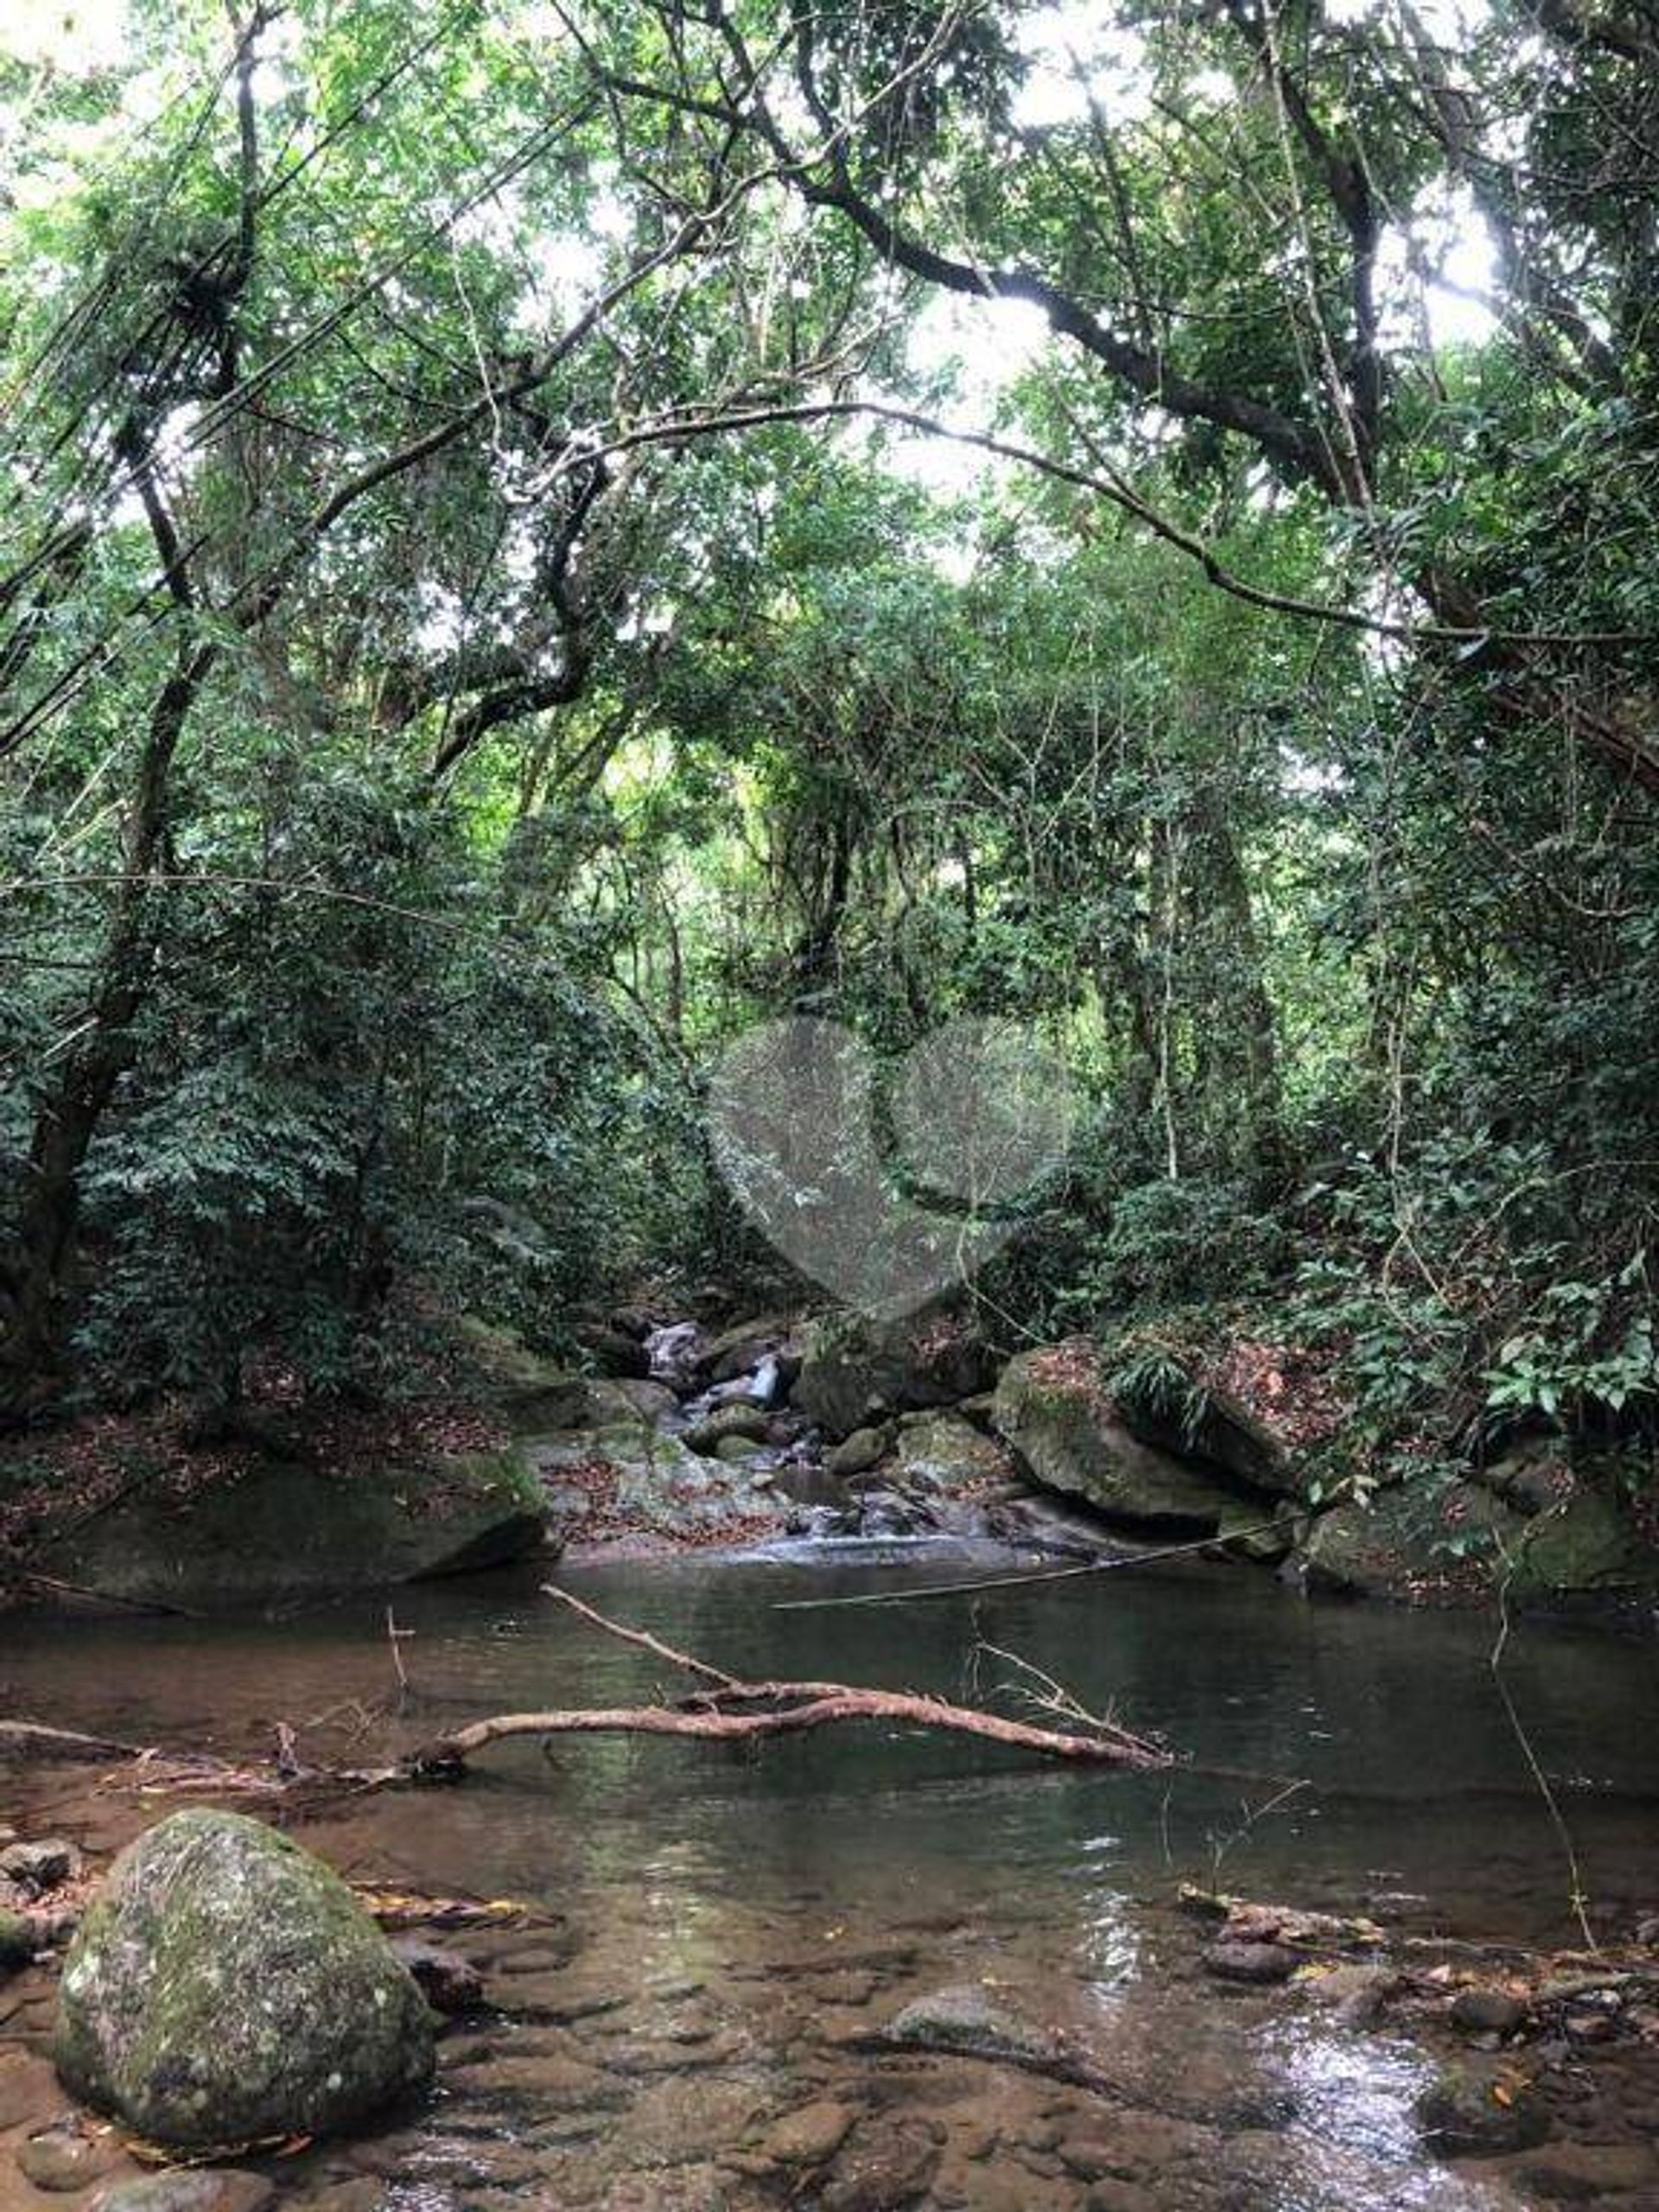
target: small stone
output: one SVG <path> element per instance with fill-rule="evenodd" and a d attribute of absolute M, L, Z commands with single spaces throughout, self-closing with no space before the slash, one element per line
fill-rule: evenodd
<path fill-rule="evenodd" d="M 855 2107 L 827 2100 L 819 2100 L 785 2114 L 771 2127 L 761 2145 L 765 2156 L 778 2164 L 792 2166 L 816 2166 L 831 2158 L 842 2145 L 858 2116 Z"/>
<path fill-rule="evenodd" d="M 1294 1950 L 1274 1943 L 1232 1942 L 1212 1944 L 1201 1955 L 1205 1970 L 1219 1978 L 1249 1984 L 1268 1984 L 1287 1981 L 1303 1961 Z"/>
<path fill-rule="evenodd" d="M 1453 2062 L 1442 2068 L 1419 2095 L 1414 2108 L 1419 2125 L 1435 2149 L 1445 2156 L 1496 2156 L 1536 2146 L 1550 2131 L 1548 2113 L 1532 2085 L 1507 2073 L 1466 2062 Z"/>
<path fill-rule="evenodd" d="M 33 1842 L 15 1842 L 0 1852 L 0 1873 L 33 1895 L 38 1895 L 74 1878 L 81 1870 L 81 1855 L 73 1844 L 55 1838 Z"/>
<path fill-rule="evenodd" d="M 49 2127 L 29 2137 L 16 2152 L 17 2170 L 37 2189 L 50 2193 L 72 2193 L 80 2191 L 105 2176 L 121 2159 L 122 2152 L 111 2135 L 94 2136 L 73 2121 Z"/>
<path fill-rule="evenodd" d="M 1586 2012 L 1569 2014 L 1564 2023 L 1567 2034 L 1573 2041 L 1580 2044 L 1598 2044 L 1614 2040 L 1618 2031 L 1618 2022 L 1610 2013 L 1597 2012 Z"/>
<path fill-rule="evenodd" d="M 196 2168 L 162 2172 L 115 2183 L 94 2199 L 88 2212 L 264 2212 L 275 2201 L 276 2190 L 263 2176 L 240 2170 Z"/>
<path fill-rule="evenodd" d="M 1505 1991 L 1495 1987 L 1474 1986 L 1459 1990 L 1453 1999 L 1450 2015 L 1456 2026 L 1472 2033 L 1490 2033 L 1503 2036 L 1512 2035 L 1523 2025 L 1529 2015 L 1526 2003 Z"/>
<path fill-rule="evenodd" d="M 480 2010 L 486 2000 L 483 1976 L 466 1958 L 417 1935 L 402 1935 L 392 1938 L 391 1948 L 421 1988 L 429 2005 L 441 2015 L 461 2015 Z"/>

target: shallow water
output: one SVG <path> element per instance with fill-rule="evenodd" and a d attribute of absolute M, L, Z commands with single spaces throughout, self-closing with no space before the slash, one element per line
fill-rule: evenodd
<path fill-rule="evenodd" d="M 1279 1994 L 1223 1989 L 1192 1974 L 1192 1939 L 1169 1904 L 1180 1878 L 1382 1916 L 1413 1929 L 1548 1944 L 1575 1940 L 1566 1853 L 1491 1675 L 1490 1621 L 1304 1604 L 1236 1569 L 1125 1573 L 916 1604 L 789 1611 L 792 1604 L 916 1586 L 1004 1564 L 941 1547 L 887 1554 L 629 1563 L 563 1573 L 588 1601 L 743 1675 L 837 1678 L 970 1696 L 1007 1677 L 1011 1651 L 1131 1726 L 1160 1732 L 1191 1764 L 1173 1776 L 1047 1770 L 969 1740 L 868 1729 L 823 1732 L 750 1750 L 612 1737 L 495 1746 L 464 1787 L 371 1798 L 309 1836 L 357 1877 L 524 1900 L 561 1917 L 556 1955 L 530 1939 L 486 1941 L 505 2017 L 454 2042 L 433 2113 L 378 2142 L 295 2163 L 289 2191 L 397 2212 L 486 2212 L 506 2203 L 734 2207 L 822 2202 L 833 2212 L 874 2212 L 926 2168 L 925 2203 L 1293 2212 L 1534 2202 L 1525 2166 L 1430 2164 L 1408 2119 L 1423 2061 L 1398 2040 L 1340 2031 Z M 314 1757 L 362 1758 L 490 1712 L 643 1700 L 672 1682 L 661 1662 L 606 1638 L 540 1595 L 528 1573 L 400 1592 L 396 1608 L 413 1696 L 397 1718 L 363 1723 L 391 1681 L 383 1603 L 366 1599 L 288 1623 L 9 1621 L 0 1634 L 5 1708 L 66 1726 L 243 1755 L 286 1720 Z M 1504 1674 L 1566 1820 L 1598 1926 L 1615 1932 L 1659 1904 L 1659 1649 L 1531 1628 L 1511 1643 Z M 972 2062 L 873 2056 L 860 2042 L 918 1991 L 973 1981 L 1076 2031 L 1126 2089 L 1103 2120 L 1086 2094 Z M 848 2142 L 820 2165 L 788 2165 L 765 2149 L 779 2113 L 824 2100 L 857 2117 Z M 37 1782 L 42 1814 L 75 1785 L 60 1772 Z"/>

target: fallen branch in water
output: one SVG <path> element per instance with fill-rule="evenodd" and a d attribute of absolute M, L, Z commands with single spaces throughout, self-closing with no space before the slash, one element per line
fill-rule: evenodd
<path fill-rule="evenodd" d="M 1086 1731 L 1048 1729 L 926 1695 L 823 1681 L 745 1681 L 633 1628 L 613 1621 L 566 1592 L 549 1585 L 547 1593 L 605 1632 L 646 1649 L 708 1686 L 679 1699 L 658 1705 L 504 1714 L 481 1719 L 423 1746 L 404 1761 L 405 1771 L 416 1778 L 453 1777 L 464 1770 L 468 1758 L 493 1743 L 512 1738 L 594 1732 L 647 1734 L 730 1743 L 794 1733 L 838 1722 L 874 1720 L 969 1735 L 1058 1760 L 1144 1770 L 1168 1768 L 1174 1761 L 1165 1748 L 1110 1724 L 1099 1723 Z"/>

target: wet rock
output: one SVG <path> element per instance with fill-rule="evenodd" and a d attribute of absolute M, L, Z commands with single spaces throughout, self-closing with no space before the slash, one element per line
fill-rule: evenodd
<path fill-rule="evenodd" d="M 1053 1490 L 1077 1495 L 1111 1518 L 1167 1529 L 1213 1535 L 1236 1495 L 1199 1470 L 1136 1437 L 1121 1419 L 1106 1386 L 1100 1348 L 1084 1339 L 1020 1354 L 1005 1369 L 996 1393 L 995 1424 L 1037 1480 Z"/>
<path fill-rule="evenodd" d="M 885 2116 L 861 2122 L 841 2150 L 819 2201 L 823 2212 L 890 2212 L 925 2197 L 940 2159 L 940 2131 L 928 2122 L 914 2120 L 893 2120 Z"/>
<path fill-rule="evenodd" d="M 1587 2011 L 1568 2014 L 1564 2021 L 1565 2032 L 1573 2042 L 1589 2045 L 1613 2041 L 1618 2034 L 1618 2021 L 1607 2012 Z"/>
<path fill-rule="evenodd" d="M 264 2212 L 276 2201 L 274 2186 L 259 2174 L 228 2168 L 213 2169 L 186 2169 L 149 2175 L 115 2183 L 95 2198 L 88 2212 Z"/>
<path fill-rule="evenodd" d="M 817 2166 L 835 2156 L 859 2116 L 856 2107 L 824 2098 L 798 2108 L 775 2121 L 761 2144 L 762 2153 L 769 2160 L 785 2166 Z"/>
<path fill-rule="evenodd" d="M 30 2134 L 16 2152 L 17 2169 L 35 2188 L 54 2195 L 80 2192 L 107 2174 L 123 2158 L 121 2147 L 106 2134 L 98 2137 L 72 2119 Z"/>
<path fill-rule="evenodd" d="M 1205 1972 L 1219 1979 L 1249 1984 L 1271 1984 L 1287 1980 L 1304 1961 L 1296 1951 L 1273 1942 L 1228 1941 L 1209 1946 L 1201 1955 Z"/>
<path fill-rule="evenodd" d="M 985 1389 L 993 1379 L 995 1362 L 986 1344 L 959 1323 L 936 1316 L 918 1316 L 904 1324 L 882 1325 L 855 1313 L 841 1313 L 811 1322 L 802 1336 L 802 1366 L 791 1391 L 792 1402 L 828 1435 L 838 1439 L 899 1411 L 948 1405 Z"/>
<path fill-rule="evenodd" d="M 702 1333 L 696 1322 L 689 1319 L 652 1331 L 646 1343 L 652 1376 L 677 1389 L 688 1389 L 692 1386 L 702 1346 Z"/>
<path fill-rule="evenodd" d="M 1222 1511 L 1218 1531 L 1220 1541 L 1230 1553 L 1258 1564 L 1274 1567 L 1286 1559 L 1294 1548 L 1297 1526 L 1295 1516 L 1283 1506 L 1270 1513 L 1262 1505 L 1238 1501 L 1229 1505 Z"/>
<path fill-rule="evenodd" d="M 843 1479 L 864 1473 L 875 1467 L 893 1445 L 893 1431 L 889 1424 L 858 1427 L 825 1454 L 824 1465 L 830 1474 Z"/>
<path fill-rule="evenodd" d="M 1432 2150 L 1448 2157 L 1501 2156 L 1541 2145 L 1549 2133 L 1549 2117 L 1535 2087 L 1510 2072 L 1462 2060 L 1444 2064 L 1415 2100 L 1414 2116 Z"/>
<path fill-rule="evenodd" d="M 696 1374 L 704 1382 L 718 1384 L 753 1374 L 769 1358 L 777 1359 L 785 1374 L 779 1379 L 792 1380 L 800 1357 L 792 1342 L 798 1321 L 793 1314 L 776 1313 L 744 1320 L 721 1332 L 702 1346 L 696 1362 Z"/>
<path fill-rule="evenodd" d="M 168 1817 L 122 1853 L 79 1931 L 64 1967 L 54 2054 L 60 2076 L 72 2093 L 155 2141 L 187 2146 L 347 2127 L 428 2083 L 434 2062 L 431 2017 L 421 1993 L 368 1915 L 338 1876 L 289 1839 L 238 1815 L 197 1808 Z"/>
<path fill-rule="evenodd" d="M 459 2016 L 480 2010 L 485 2003 L 484 1976 L 462 1955 L 416 1935 L 404 1934 L 391 1938 L 391 1950 L 418 1986 L 431 2008 L 442 2015 Z"/>
<path fill-rule="evenodd" d="M 888 2043 L 945 2053 L 1036 2063 L 1053 2056 L 1055 2040 L 1050 2033 L 996 2000 L 977 1984 L 951 1985 L 912 2001 L 893 2018 L 885 2031 Z"/>
<path fill-rule="evenodd" d="M 1553 2202 L 1580 2202 L 1602 2196 L 1624 2196 L 1643 2205 L 1659 2192 L 1659 2159 L 1643 2144 L 1560 2143 L 1528 2163 L 1523 2171 L 1525 2182 L 1541 2197 Z"/>
<path fill-rule="evenodd" d="M 81 1870 L 80 1853 L 72 1843 L 56 1838 L 31 1842 L 14 1842 L 0 1852 L 0 1874 L 36 1897 L 76 1878 Z"/>
<path fill-rule="evenodd" d="M 715 1456 L 722 1462 L 733 1465 L 741 1465 L 753 1459 L 758 1452 L 764 1448 L 763 1440 L 740 1434 L 730 1434 L 721 1438 L 715 1448 Z"/>
<path fill-rule="evenodd" d="M 1521 2029 L 1529 2017 L 1527 2004 L 1507 1991 L 1494 1987 L 1477 1986 L 1459 1990 L 1452 2003 L 1451 2018 L 1455 2024 L 1466 2031 L 1508 2036 Z"/>
<path fill-rule="evenodd" d="M 1400 1986 L 1400 1977 L 1389 1967 L 1348 1964 L 1334 1967 L 1311 1978 L 1303 1986 L 1310 2001 L 1318 2008 L 1334 2014 L 1340 2025 L 1363 2029 L 1375 2024 Z"/>
<path fill-rule="evenodd" d="M 770 1418 L 763 1408 L 745 1402 L 733 1402 L 719 1407 L 684 1432 L 684 1440 L 690 1449 L 702 1454 L 715 1455 L 723 1442 L 733 1438 L 758 1443 L 766 1440 Z"/>

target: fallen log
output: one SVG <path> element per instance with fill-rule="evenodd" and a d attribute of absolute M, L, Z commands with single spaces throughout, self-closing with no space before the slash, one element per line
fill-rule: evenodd
<path fill-rule="evenodd" d="M 603 1631 L 650 1651 L 709 1686 L 674 1700 L 657 1705 L 509 1713 L 480 1719 L 422 1746 L 404 1759 L 404 1770 L 412 1779 L 455 1779 L 473 1755 L 496 1742 L 518 1738 L 601 1732 L 677 1737 L 702 1741 L 739 1742 L 800 1732 L 837 1722 L 874 1721 L 968 1735 L 1060 1761 L 1145 1770 L 1167 1768 L 1173 1756 L 1161 1745 L 1103 1720 L 1071 1731 L 1043 1727 L 924 1694 L 821 1681 L 746 1681 L 664 1643 L 647 1632 L 612 1621 L 564 1590 L 547 1585 L 545 1592 Z"/>

